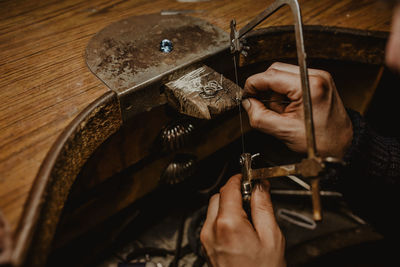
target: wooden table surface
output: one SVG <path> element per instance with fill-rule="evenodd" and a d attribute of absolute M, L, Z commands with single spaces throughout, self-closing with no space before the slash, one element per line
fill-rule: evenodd
<path fill-rule="evenodd" d="M 0 209 L 9 224 L 12 234 L 15 235 L 30 191 L 43 161 L 59 135 L 84 108 L 110 90 L 90 72 L 85 63 L 84 53 L 87 43 L 94 34 L 113 22 L 135 15 L 154 13 L 169 9 L 195 9 L 201 12 L 190 14 L 204 19 L 218 26 L 228 32 L 231 18 L 236 18 L 239 29 L 273 1 L 239 0 L 213 0 L 196 3 L 188 3 L 172 0 L 156 0 L 152 1 L 140 0 L 123 1 L 98 0 L 94 1 L 72 0 L 65 1 L 51 0 L 5 0 L 0 2 L 0 186 Z M 387 1 L 354 0 L 300 0 L 304 25 L 323 25 L 375 31 L 390 31 L 391 7 Z M 292 24 L 291 14 L 285 10 L 281 10 L 261 26 Z"/>

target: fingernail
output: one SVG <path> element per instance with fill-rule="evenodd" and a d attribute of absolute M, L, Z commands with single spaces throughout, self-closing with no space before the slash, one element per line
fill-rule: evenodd
<path fill-rule="evenodd" d="M 251 105 L 251 101 L 250 103 L 249 99 L 244 99 L 242 102 L 242 104 L 243 108 L 247 111 L 250 107 Z"/>
<path fill-rule="evenodd" d="M 258 191 L 263 192 L 264 191 L 264 187 L 262 183 L 259 183 L 255 184 L 255 191 Z"/>
<path fill-rule="evenodd" d="M 256 184 L 256 189 L 260 191 L 261 192 L 269 192 L 270 188 L 270 184 L 268 180 L 261 180 L 260 182 Z"/>

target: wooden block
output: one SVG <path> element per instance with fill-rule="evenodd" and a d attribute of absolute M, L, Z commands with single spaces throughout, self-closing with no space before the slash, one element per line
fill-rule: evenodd
<path fill-rule="evenodd" d="M 207 66 L 204 65 L 196 69 L 187 73 L 175 80 L 171 81 L 166 84 L 165 92 L 169 103 L 177 109 L 180 113 L 202 119 L 210 119 L 237 106 L 242 95 L 243 90 L 237 85 L 219 73 Z"/>

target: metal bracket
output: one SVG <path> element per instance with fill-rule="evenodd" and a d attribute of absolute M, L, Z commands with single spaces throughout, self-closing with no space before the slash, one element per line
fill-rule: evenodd
<path fill-rule="evenodd" d="M 126 121 L 135 115 L 150 110 L 155 107 L 166 103 L 166 98 L 161 92 L 164 84 L 177 78 L 195 65 L 200 65 L 206 59 L 225 50 L 229 47 L 229 35 L 221 29 L 201 19 L 188 16 L 174 15 L 148 14 L 150 15 L 134 16 L 112 24 L 98 32 L 90 41 L 86 49 L 86 62 L 91 71 L 112 90 L 118 94 L 123 120 Z"/>

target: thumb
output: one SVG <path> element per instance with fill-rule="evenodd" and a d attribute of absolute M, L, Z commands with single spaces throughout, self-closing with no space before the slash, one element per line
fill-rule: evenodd
<path fill-rule="evenodd" d="M 251 214 L 254 227 L 260 238 L 263 239 L 263 237 L 270 237 L 271 233 L 277 226 L 274 213 L 270 195 L 269 190 L 270 186 L 269 181 L 265 180 L 259 184 L 258 183 L 252 193 L 251 202 Z"/>
<path fill-rule="evenodd" d="M 266 108 L 263 103 L 255 99 L 249 98 L 243 100 L 242 105 L 248 114 L 251 127 L 262 131 L 268 134 L 276 135 L 278 133 L 283 121 L 284 121 L 283 117 L 278 113 Z"/>

